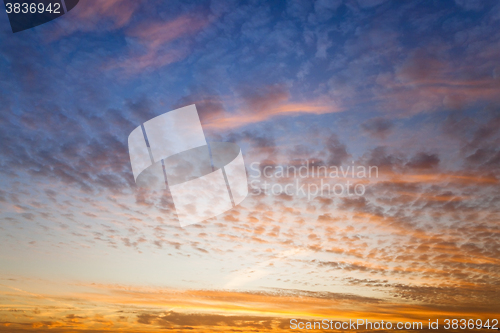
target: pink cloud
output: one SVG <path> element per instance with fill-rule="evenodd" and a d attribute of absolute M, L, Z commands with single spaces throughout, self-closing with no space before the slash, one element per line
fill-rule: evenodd
<path fill-rule="evenodd" d="M 178 62 L 186 57 L 190 52 L 189 42 L 180 39 L 191 37 L 201 30 L 209 24 L 209 20 L 197 18 L 185 15 L 166 22 L 149 22 L 140 24 L 126 31 L 126 35 L 134 39 L 140 46 L 135 50 L 131 51 L 125 59 L 108 64 L 106 67 L 110 69 L 118 68 L 129 74 L 136 74 L 149 69 L 157 69 L 172 63 Z M 178 42 L 175 46 L 171 43 Z"/>

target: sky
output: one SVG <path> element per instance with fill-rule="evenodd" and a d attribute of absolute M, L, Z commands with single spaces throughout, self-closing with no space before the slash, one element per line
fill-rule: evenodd
<path fill-rule="evenodd" d="M 191 1 L 127 0 L 82 0 L 74 9 L 54 21 L 13 34 L 6 14 L 0 18 L 0 332 L 253 332 L 291 332 L 290 319 L 305 321 L 364 319 L 394 322 L 424 322 L 454 318 L 500 320 L 500 2 L 493 0 L 392 1 L 388 0 Z M 240 205 L 214 218 L 181 228 L 169 190 L 155 191 L 135 186 L 126 139 L 133 129 L 160 114 L 195 103 L 207 142 L 233 142 L 241 148 L 247 171 L 249 194 Z M 324 193 L 315 190 L 326 185 L 345 189 L 348 182 L 360 192 Z M 278 174 L 279 169 L 304 170 L 304 174 Z M 362 170 L 374 170 L 370 175 L 357 174 Z"/>

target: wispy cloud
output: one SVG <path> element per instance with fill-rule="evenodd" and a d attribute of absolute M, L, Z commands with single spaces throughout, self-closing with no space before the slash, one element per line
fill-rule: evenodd
<path fill-rule="evenodd" d="M 335 321 L 342 321 L 360 318 L 374 320 L 395 321 L 419 321 L 426 322 L 429 316 L 439 319 L 458 314 L 480 318 L 485 318 L 493 313 L 484 309 L 466 309 L 459 307 L 446 310 L 440 309 L 437 318 L 435 307 L 411 304 L 403 305 L 378 299 L 344 294 L 278 289 L 258 293 L 197 290 L 172 290 L 157 288 L 140 288 L 132 286 L 92 285 L 85 288 L 90 292 L 77 294 L 51 297 L 61 298 L 70 303 L 69 307 L 50 306 L 36 300 L 16 294 L 10 295 L 19 305 L 9 304 L 2 323 L 0 330 L 36 331 L 80 330 L 95 332 L 112 329 L 126 332 L 149 331 L 168 328 L 181 331 L 194 329 L 208 331 L 228 330 L 236 328 L 278 332 L 289 330 L 291 318 L 302 320 L 321 320 L 325 318 Z M 409 290 L 400 289 L 400 293 L 413 292 Z"/>
<path fill-rule="evenodd" d="M 187 40 L 210 23 L 207 18 L 193 15 L 183 15 L 172 20 L 164 22 L 148 22 L 137 25 L 127 31 L 125 35 L 135 40 L 131 45 L 131 50 L 124 60 L 106 65 L 109 69 L 120 68 L 128 74 L 136 74 L 146 70 L 154 70 L 169 64 L 179 61 L 188 55 L 192 46 Z M 133 47 L 134 42 L 142 47 Z"/>

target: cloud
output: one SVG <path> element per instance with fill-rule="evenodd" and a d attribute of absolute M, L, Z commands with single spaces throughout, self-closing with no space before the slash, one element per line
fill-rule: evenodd
<path fill-rule="evenodd" d="M 303 114 L 310 114 L 319 115 L 343 111 L 334 103 L 320 99 L 316 101 L 292 101 L 289 91 L 280 85 L 253 88 L 240 88 L 241 101 L 236 104 L 234 112 L 225 114 L 223 118 L 213 118 L 212 122 L 207 122 L 207 126 L 213 128 L 219 128 L 232 129 L 266 121 L 279 116 L 295 116 Z"/>
<path fill-rule="evenodd" d="M 169 290 L 154 288 L 140 288 L 135 286 L 97 285 L 93 284 L 89 294 L 54 296 L 55 300 L 64 299 L 66 306 L 55 306 L 43 303 L 40 298 L 13 294 L 9 296 L 25 306 L 19 309 L 14 304 L 11 311 L 2 311 L 0 331 L 18 332 L 83 330 L 87 332 L 102 332 L 110 329 L 128 332 L 139 332 L 148 329 L 174 329 L 180 331 L 202 330 L 208 332 L 248 329 L 269 332 L 284 332 L 289 330 L 290 318 L 308 321 L 300 318 L 330 318 L 344 321 L 361 317 L 374 320 L 395 321 L 407 320 L 427 322 L 429 315 L 438 310 L 439 315 L 434 315 L 437 320 L 459 314 L 470 316 L 491 316 L 491 307 L 468 307 L 454 306 L 446 308 L 434 305 L 416 304 L 406 301 L 404 305 L 371 297 L 361 297 L 349 294 L 291 289 L 273 289 L 262 292 L 240 292 L 193 290 Z M 401 299 L 415 299 L 426 302 L 431 294 L 440 293 L 449 302 L 453 302 L 456 289 L 441 287 L 416 287 L 400 284 L 391 285 Z M 367 285 L 378 288 L 388 285 L 387 280 L 349 279 L 351 285 L 360 286 Z M 491 287 L 483 291 L 496 293 Z M 160 298 L 166 300 L 161 304 L 157 303 Z M 107 308 L 111 307 L 111 311 L 103 311 L 103 307 Z M 18 315 L 19 310 L 26 315 Z M 331 310 L 332 305 L 336 307 L 335 311 Z"/>
<path fill-rule="evenodd" d="M 276 317 L 268 317 L 233 315 L 207 314 L 184 314 L 171 311 L 166 313 L 156 314 L 138 314 L 138 322 L 142 324 L 151 325 L 169 329 L 194 329 L 198 328 L 215 329 L 218 327 L 230 328 L 234 329 L 241 328 L 250 328 L 256 330 L 264 330 L 269 331 L 280 324 L 284 320 Z"/>
<path fill-rule="evenodd" d="M 479 11 L 483 9 L 484 5 L 484 1 L 480 0 L 472 0 L 468 1 L 464 0 L 455 0 L 456 5 L 457 5 L 465 9 L 466 10 L 470 10 Z"/>
<path fill-rule="evenodd" d="M 189 94 L 179 99 L 173 106 L 175 109 L 189 105 L 195 104 L 202 124 L 203 125 L 207 123 L 214 122 L 226 116 L 224 101 L 217 93 L 209 88 L 201 87 L 192 87 L 190 94 Z"/>
<path fill-rule="evenodd" d="M 76 10 L 71 11 L 67 17 L 63 20 L 54 25 L 50 32 L 46 34 L 46 38 L 50 41 L 54 41 L 78 32 L 99 32 L 117 30 L 129 24 L 133 16 L 141 7 L 144 2 L 140 0 L 91 0 L 89 1 L 80 1 Z"/>
<path fill-rule="evenodd" d="M 269 3 L 211 2 L 209 11 L 175 3 L 167 9 L 141 2 L 103 1 L 82 3 L 65 19 L 54 21 L 65 32 L 49 41 L 44 37 L 50 26 L 38 27 L 21 39 L 2 34 L 0 100 L 1 247 L 21 261 L 38 259 L 41 264 L 30 266 L 30 276 L 54 276 L 47 261 L 58 261 L 58 271 L 75 274 L 85 265 L 88 276 L 96 276 L 95 286 L 64 286 L 55 279 L 52 288 L 25 281 L 34 296 L 0 288 L 2 298 L 16 312 L 1 311 L 0 320 L 3 331 L 130 331 L 159 330 L 169 327 L 178 330 L 288 330 L 286 319 L 316 317 L 423 318 L 462 315 L 481 317 L 497 305 L 499 250 L 498 204 L 499 200 L 498 32 L 495 14 L 487 5 L 464 21 L 462 9 L 433 2 L 428 6 L 413 3 L 368 1 L 357 8 L 356 2 L 289 1 L 278 16 Z M 261 162 L 260 166 L 301 165 L 306 159 L 321 165 L 377 165 L 380 177 L 354 180 L 367 187 L 364 197 L 319 196 L 308 201 L 295 195 L 253 195 L 232 211 L 188 229 L 179 228 L 169 193 L 144 191 L 134 186 L 125 138 L 133 128 L 161 113 L 196 102 L 204 128 L 212 139 L 240 143 L 246 163 Z M 99 285 L 104 271 L 108 281 L 127 281 L 138 274 L 145 277 L 138 283 L 188 286 L 182 290 L 122 285 Z M 305 180 L 306 185 L 341 181 L 316 177 Z M 178 269 L 179 274 L 159 273 L 163 267 Z M 275 181 L 281 185 L 296 181 L 292 176 Z M 231 292 L 216 289 L 227 285 L 238 289 Z M 64 256 L 81 259 L 74 266 Z M 296 251 L 303 255 L 278 257 Z"/>
<path fill-rule="evenodd" d="M 361 128 L 368 134 L 373 137 L 377 138 L 384 139 L 389 135 L 394 127 L 394 123 L 390 120 L 379 117 L 375 118 L 372 118 L 361 124 Z"/>
<path fill-rule="evenodd" d="M 435 154 L 429 154 L 422 152 L 420 152 L 411 158 L 411 160 L 405 165 L 408 167 L 414 169 L 431 169 L 437 167 L 440 161 L 439 157 Z"/>
<path fill-rule="evenodd" d="M 325 143 L 326 149 L 329 153 L 327 162 L 329 166 L 337 166 L 341 165 L 346 162 L 351 156 L 347 151 L 347 146 L 343 143 L 341 143 L 337 135 L 333 133 L 326 139 Z"/>
<path fill-rule="evenodd" d="M 363 8 L 369 8 L 377 6 L 387 1 L 388 0 L 357 0 L 358 4 Z"/>
<path fill-rule="evenodd" d="M 129 55 L 123 60 L 111 63 L 107 65 L 108 69 L 122 68 L 128 75 L 137 74 L 146 70 L 154 70 L 175 62 L 179 61 L 186 57 L 190 52 L 189 39 L 209 24 L 208 18 L 192 15 L 182 15 L 172 20 L 164 22 L 149 22 L 136 25 L 126 31 L 127 36 L 135 40 L 135 43 L 131 43 L 131 50 Z"/>

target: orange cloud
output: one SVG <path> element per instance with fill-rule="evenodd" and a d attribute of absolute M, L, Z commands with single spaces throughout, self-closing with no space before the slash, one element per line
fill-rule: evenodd
<path fill-rule="evenodd" d="M 183 331 L 223 332 L 235 329 L 243 331 L 280 332 L 289 331 L 291 318 L 318 321 L 324 319 L 336 321 L 349 321 L 349 319 L 367 319 L 373 321 L 413 321 L 426 323 L 428 319 L 461 318 L 495 318 L 494 310 L 484 308 L 476 310 L 451 306 L 447 308 L 431 306 L 409 302 L 401 303 L 374 298 L 343 294 L 294 290 L 279 290 L 268 292 L 243 292 L 192 290 L 179 290 L 113 285 L 92 285 L 74 286 L 75 290 L 84 287 L 86 292 L 71 292 L 64 295 L 45 295 L 45 298 L 62 299 L 71 303 L 66 307 L 48 305 L 26 295 L 10 294 L 11 304 L 5 304 L 0 313 L 0 332 L 64 332 L 75 331 L 96 332 L 109 331 L 132 332 L 152 332 L 168 328 Z"/>
<path fill-rule="evenodd" d="M 262 122 L 278 116 L 292 116 L 302 114 L 312 114 L 317 115 L 342 111 L 338 106 L 325 104 L 318 102 L 300 102 L 296 103 L 292 102 L 286 102 L 266 109 L 260 112 L 251 109 L 241 110 L 235 114 L 230 115 L 227 117 L 216 119 L 208 123 L 207 122 L 207 127 L 229 129 L 245 126 L 250 124 Z"/>

